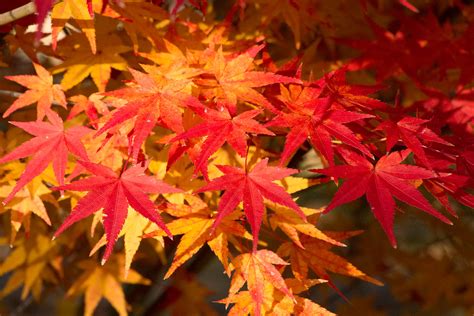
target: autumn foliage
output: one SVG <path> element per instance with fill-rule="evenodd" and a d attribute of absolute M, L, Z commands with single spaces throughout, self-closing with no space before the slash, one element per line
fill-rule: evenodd
<path fill-rule="evenodd" d="M 221 302 L 229 315 L 331 315 L 335 312 L 351 315 L 376 315 L 376 304 L 352 294 L 345 284 L 359 279 L 373 291 L 387 283 L 400 305 L 410 300 L 428 311 L 444 299 L 445 312 L 455 307 L 473 313 L 474 299 L 473 277 L 474 251 L 463 247 L 472 242 L 474 195 L 474 7 L 467 1 L 405 1 L 239 0 L 219 1 L 193 0 L 158 1 L 132 0 L 35 0 L 36 16 L 3 25 L 1 104 L 3 115 L 0 153 L 1 242 L 6 248 L 1 253 L 2 297 L 42 302 L 50 295 L 58 301 L 84 297 L 75 304 L 63 304 L 64 313 L 112 311 L 99 303 L 105 298 L 119 315 L 133 314 L 213 315 Z M 228 279 L 227 293 L 208 303 L 214 289 L 198 280 L 203 265 Z M 420 227 L 434 237 L 410 253 L 409 231 Z M 442 289 L 422 290 L 444 276 Z M 337 307 L 327 297 L 355 303 Z M 15 6 L 1 4 L 2 11 L 14 10 Z M 37 30 L 25 27 L 35 22 L 42 27 Z M 454 264 L 454 255 L 463 260 L 463 264 Z"/>

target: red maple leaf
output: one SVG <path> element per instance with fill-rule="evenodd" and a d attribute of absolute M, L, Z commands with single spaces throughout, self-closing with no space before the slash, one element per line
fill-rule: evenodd
<path fill-rule="evenodd" d="M 218 214 L 213 225 L 214 229 L 218 226 L 222 219 L 233 211 L 242 200 L 246 218 L 250 224 L 253 236 L 253 245 L 254 251 L 256 251 L 259 232 L 264 212 L 264 198 L 293 209 L 305 220 L 305 215 L 287 192 L 281 187 L 271 182 L 299 172 L 295 169 L 274 167 L 268 167 L 268 159 L 266 158 L 257 163 L 251 171 L 229 166 L 220 165 L 216 166 L 224 173 L 224 175 L 212 181 L 197 191 L 200 192 L 218 190 L 226 190 L 220 200 L 218 207 Z"/>
<path fill-rule="evenodd" d="M 428 148 L 426 154 L 432 168 L 436 173 L 437 177 L 424 180 L 424 186 L 445 208 L 451 215 L 457 217 L 455 210 L 451 205 L 450 196 L 452 196 L 456 201 L 474 209 L 474 196 L 469 192 L 474 188 L 473 173 L 468 169 L 472 169 L 474 158 L 474 151 L 469 151 L 469 143 L 474 139 L 464 138 L 460 141 L 455 138 L 452 139 L 458 144 L 447 149 L 442 151 L 432 148 Z M 456 166 L 455 170 L 452 166 Z"/>
<path fill-rule="evenodd" d="M 359 141 L 354 134 L 345 124 L 359 120 L 374 117 L 371 115 L 342 110 L 331 110 L 332 98 L 328 97 L 318 98 L 319 94 L 318 89 L 306 88 L 296 93 L 296 97 L 292 99 L 291 86 L 289 91 L 282 87 L 282 96 L 280 100 L 284 102 L 289 112 L 281 112 L 267 125 L 289 127 L 290 131 L 287 136 L 284 149 L 281 158 L 282 166 L 291 156 L 308 138 L 315 149 L 317 149 L 327 160 L 332 166 L 334 159 L 334 155 L 331 136 L 338 139 L 348 145 L 359 150 L 367 156 L 372 157 L 370 151 L 363 145 Z"/>
<path fill-rule="evenodd" d="M 454 96 L 445 96 L 442 92 L 432 88 L 423 88 L 422 91 L 430 97 L 428 99 L 415 103 L 416 109 L 421 112 L 428 112 L 433 119 L 437 121 L 441 128 L 444 124 L 448 124 L 455 134 L 469 137 L 473 134 L 474 130 L 473 124 L 474 120 L 474 89 L 466 89 L 461 86 L 456 89 Z"/>
<path fill-rule="evenodd" d="M 322 79 L 318 80 L 315 84 L 324 88 L 323 96 L 327 95 L 327 96 L 331 97 L 331 100 L 341 105 L 347 109 L 356 108 L 364 110 L 386 110 L 387 106 L 384 102 L 368 97 L 367 95 L 374 93 L 383 87 L 379 85 L 369 86 L 371 85 L 360 85 L 348 84 L 346 80 L 347 67 L 342 68 L 325 75 Z"/>
<path fill-rule="evenodd" d="M 426 180 L 425 185 L 426 189 L 442 204 L 451 215 L 457 217 L 456 213 L 453 207 L 451 207 L 451 203 L 448 194 L 454 197 L 455 200 L 469 207 L 474 208 L 474 195 L 470 194 L 466 189 L 473 187 L 472 179 L 469 177 L 451 173 L 439 173 L 439 177 Z"/>
<path fill-rule="evenodd" d="M 131 157 L 136 160 L 141 146 L 147 137 L 151 132 L 157 123 L 176 132 L 183 132 L 182 114 L 179 105 L 183 105 L 187 102 L 199 102 L 188 94 L 181 92 L 187 81 L 182 79 L 182 81 L 163 78 L 160 80 L 149 74 L 142 73 L 133 69 L 129 69 L 134 79 L 133 86 L 124 88 L 106 93 L 106 95 L 123 99 L 129 101 L 124 106 L 117 109 L 113 114 L 109 121 L 98 131 L 98 135 L 115 127 L 130 119 L 135 118 L 134 127 L 131 136 Z"/>
<path fill-rule="evenodd" d="M 146 193 L 172 193 L 181 191 L 155 178 L 144 173 L 145 168 L 137 165 L 127 169 L 118 174 L 109 168 L 95 163 L 83 161 L 78 162 L 95 176 L 76 181 L 69 184 L 56 187 L 55 190 L 89 191 L 78 203 L 53 236 L 56 237 L 73 224 L 103 208 L 104 216 L 104 226 L 106 234 L 107 244 L 105 252 L 102 260 L 103 265 L 111 254 L 115 243 L 127 217 L 129 205 L 142 215 L 158 225 L 162 229 L 172 238 L 171 234 L 157 212 L 154 203 L 147 197 Z"/>
<path fill-rule="evenodd" d="M 263 112 L 260 110 L 256 110 L 246 111 L 235 116 L 231 116 L 227 107 L 218 104 L 218 110 L 202 106 L 198 107 L 193 107 L 194 112 L 204 119 L 204 122 L 194 126 L 185 132 L 180 134 L 171 140 L 172 142 L 192 138 L 206 136 L 206 139 L 201 146 L 201 150 L 195 160 L 195 174 L 200 170 L 207 179 L 207 162 L 211 155 L 215 152 L 226 142 L 243 158 L 247 152 L 247 134 L 252 133 L 256 134 L 275 135 L 253 118 Z"/>
<path fill-rule="evenodd" d="M 325 212 L 328 212 L 336 207 L 352 201 L 365 194 L 372 211 L 387 235 L 393 247 L 396 247 L 396 240 L 393 231 L 393 223 L 395 211 L 395 203 L 393 196 L 399 200 L 422 210 L 448 224 L 452 224 L 450 220 L 438 212 L 409 181 L 414 180 L 434 178 L 433 172 L 417 166 L 401 164 L 411 151 L 406 150 L 398 152 L 394 152 L 382 157 L 375 165 L 356 153 L 349 151 L 341 152 L 348 165 L 333 166 L 323 169 L 318 169 L 314 171 L 330 176 L 347 179 L 339 188 L 331 202 L 327 207 Z"/>
<path fill-rule="evenodd" d="M 425 166 L 430 167 L 430 163 L 426 155 L 423 147 L 423 143 L 428 143 L 433 142 L 445 145 L 451 145 L 450 143 L 444 140 L 425 125 L 430 121 L 422 119 L 408 116 L 406 116 L 398 120 L 388 120 L 381 123 L 377 128 L 379 130 L 384 130 L 387 138 L 386 144 L 387 150 L 388 153 L 397 143 L 401 139 L 406 146 L 416 155 Z"/>
<path fill-rule="evenodd" d="M 64 178 L 68 155 L 68 152 L 83 160 L 88 160 L 86 151 L 80 140 L 84 135 L 90 132 L 88 128 L 81 126 L 72 127 L 65 130 L 63 126 L 63 120 L 54 112 L 48 111 L 47 116 L 51 123 L 38 121 L 34 122 L 9 122 L 12 124 L 24 130 L 35 137 L 27 141 L 19 146 L 14 150 L 0 159 L 0 163 L 16 160 L 30 156 L 32 156 L 19 180 L 12 191 L 2 203 L 6 204 L 13 198 L 15 194 L 29 182 L 44 171 L 51 161 L 57 181 L 61 186 L 64 182 Z"/>

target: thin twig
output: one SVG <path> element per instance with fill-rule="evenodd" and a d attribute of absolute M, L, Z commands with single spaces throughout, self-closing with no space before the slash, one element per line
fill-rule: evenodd
<path fill-rule="evenodd" d="M 33 14 L 37 12 L 36 7 L 34 1 L 32 1 L 22 6 L 16 8 L 10 11 L 6 12 L 0 14 L 0 26 L 10 23 L 25 17 Z M 56 4 L 64 0 L 53 0 L 52 3 L 51 8 Z M 5 1 L 7 0 L 3 0 L 1 1 Z"/>
<path fill-rule="evenodd" d="M 0 90 L 0 97 L 2 96 L 11 98 L 16 99 L 20 97 L 20 96 L 24 94 L 24 92 L 9 91 L 5 90 Z M 52 104 L 58 106 L 62 106 L 61 104 L 55 101 L 53 101 Z M 69 102 L 68 104 L 70 104 Z"/>
<path fill-rule="evenodd" d="M 0 14 L 0 26 L 13 22 L 27 16 L 35 13 L 36 11 L 36 7 L 33 1 L 10 11 L 6 12 Z"/>
<path fill-rule="evenodd" d="M 13 91 L 1 90 L 0 91 L 0 96 L 4 96 L 13 98 L 17 98 L 21 96 L 23 93 Z"/>

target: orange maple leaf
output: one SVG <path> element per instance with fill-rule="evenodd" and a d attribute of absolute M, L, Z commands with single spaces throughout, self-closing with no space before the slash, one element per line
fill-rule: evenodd
<path fill-rule="evenodd" d="M 252 47 L 245 52 L 233 58 L 226 58 L 223 53 L 222 48 L 215 52 L 209 51 L 210 59 L 205 66 L 206 74 L 195 82 L 203 87 L 203 93 L 210 98 L 215 98 L 218 100 L 224 100 L 229 107 L 231 114 L 235 114 L 237 101 L 243 101 L 262 106 L 267 109 L 274 110 L 274 106 L 261 94 L 254 89 L 278 83 L 291 83 L 300 84 L 301 80 L 272 73 L 252 70 L 255 56 L 263 49 L 264 45 L 261 45 Z"/>
<path fill-rule="evenodd" d="M 309 268 L 317 275 L 322 278 L 329 281 L 328 283 L 335 288 L 334 284 L 330 281 L 330 277 L 327 271 L 339 274 L 358 278 L 377 285 L 383 285 L 377 280 L 368 276 L 345 259 L 330 251 L 333 245 L 304 235 L 299 238 L 304 249 L 292 242 L 283 243 L 278 250 L 277 253 L 284 258 L 290 258 L 292 272 L 296 279 L 303 280 L 308 279 Z M 335 240 L 340 241 L 346 238 L 359 233 L 360 232 L 352 232 L 332 233 L 326 232 L 326 235 Z"/>
<path fill-rule="evenodd" d="M 47 111 L 49 111 L 53 103 L 54 102 L 66 108 L 66 99 L 64 93 L 59 85 L 53 83 L 53 77 L 45 68 L 38 64 L 32 63 L 38 76 L 30 75 L 7 76 L 4 78 L 15 82 L 29 89 L 18 98 L 7 110 L 3 115 L 3 118 L 5 118 L 15 111 L 34 103 L 37 102 L 37 120 L 41 121 L 45 116 Z"/>
<path fill-rule="evenodd" d="M 229 291 L 228 302 L 231 302 L 246 282 L 247 287 L 254 304 L 254 315 L 261 316 L 264 305 L 265 293 L 269 287 L 274 288 L 278 290 L 293 300 L 295 298 L 289 289 L 280 273 L 274 265 L 289 265 L 273 252 L 268 250 L 260 250 L 249 253 L 244 253 L 235 258 L 232 263 L 235 268 Z"/>

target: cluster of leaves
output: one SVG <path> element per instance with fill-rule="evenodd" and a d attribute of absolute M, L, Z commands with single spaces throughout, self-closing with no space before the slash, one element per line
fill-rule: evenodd
<path fill-rule="evenodd" d="M 117 1 L 36 0 L 39 26 L 51 10 L 51 31 L 29 32 L 18 24 L 5 39 L 11 54 L 20 48 L 34 65 L 35 75 L 10 75 L 2 85 L 13 90 L 12 81 L 25 88 L 3 114 L 12 126 L 3 135 L 5 154 L 0 158 L 2 211 L 9 214 L 11 252 L 0 267 L 1 274 L 13 271 L 1 294 L 6 295 L 23 285 L 22 298 L 32 293 L 38 300 L 45 283 L 59 285 L 70 279 L 67 295 L 85 294 L 85 315 L 91 315 L 103 296 L 121 316 L 128 312 L 120 282 L 147 284 L 151 282 L 130 268 L 136 253 L 143 259 L 158 254 L 164 261 L 172 248 L 175 256 L 164 277 L 169 279 L 207 243 L 231 279 L 228 296 L 219 302 L 232 305 L 229 314 L 332 315 L 304 293 L 323 282 L 339 292 L 330 274 L 340 274 L 382 285 L 332 250 L 360 231 L 323 231 L 315 227 L 321 215 L 364 196 L 393 247 L 398 246 L 393 229 L 396 210 L 412 206 L 448 224 L 457 217 L 453 200 L 474 209 L 474 118 L 473 57 L 474 17 L 471 7 L 458 3 L 452 6 L 459 12 L 458 21 L 441 23 L 429 8 L 422 14 L 408 1 L 391 2 L 389 12 L 397 12 L 398 26 L 389 25 L 393 17 L 372 1 L 349 4 L 358 8 L 349 18 L 365 26 L 366 35 L 339 25 L 332 13 L 341 12 L 344 2 L 239 0 L 226 7 L 204 1 Z M 332 182 L 339 186 L 329 205 L 320 209 L 307 208 L 297 203 L 295 192 L 322 186 Z M 182 271 L 172 282 L 179 295 L 203 300 L 208 293 Z M 301 156 L 316 152 L 317 166 L 301 168 Z M 207 314 L 210 307 L 198 302 L 192 306 Z M 85 240 L 90 246 L 89 258 L 81 256 Z M 187 313 L 180 304 L 171 308 L 176 315 Z M 79 269 L 63 269 L 73 260 Z M 142 240 L 154 247 L 139 249 Z"/>

